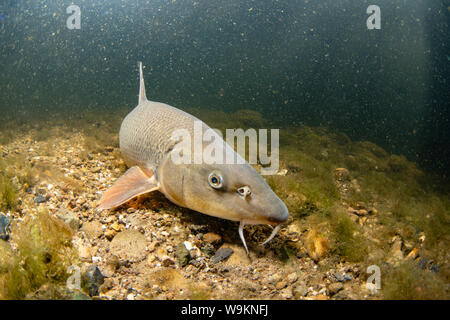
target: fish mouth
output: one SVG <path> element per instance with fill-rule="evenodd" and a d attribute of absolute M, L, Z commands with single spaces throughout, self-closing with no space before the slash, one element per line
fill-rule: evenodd
<path fill-rule="evenodd" d="M 287 208 L 286 208 L 284 204 L 283 207 L 284 207 L 280 213 L 275 214 L 271 215 L 266 218 L 269 224 L 274 225 L 278 225 L 287 221 L 289 217 L 289 213 Z"/>
<path fill-rule="evenodd" d="M 286 221 L 289 216 L 287 212 L 287 217 L 285 216 L 280 217 L 282 218 L 269 218 L 264 222 L 269 224 L 271 225 L 275 225 L 271 234 L 264 242 L 259 245 L 262 246 L 266 244 L 274 238 L 280 229 L 282 225 L 282 223 Z M 240 221 L 239 230 L 239 235 L 247 253 L 248 256 L 249 254 L 248 250 L 243 233 L 243 229 L 246 224 L 260 224 L 265 223 L 261 221 L 256 221 L 242 220 Z"/>
<path fill-rule="evenodd" d="M 268 217 L 267 220 L 269 224 L 274 225 L 278 225 L 287 221 L 288 217 L 289 216 L 283 216 L 281 217 Z"/>

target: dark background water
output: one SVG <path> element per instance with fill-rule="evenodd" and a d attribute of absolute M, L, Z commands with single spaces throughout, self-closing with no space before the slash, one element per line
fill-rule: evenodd
<path fill-rule="evenodd" d="M 72 1 L 1 0 L 0 5 L 0 55 L 1 59 L 0 88 L 0 111 L 6 121 L 12 117 L 59 112 L 72 114 L 84 109 L 99 110 L 99 116 L 110 109 L 136 105 L 138 86 L 137 60 L 141 60 L 146 66 L 145 72 L 148 98 L 165 102 L 180 108 L 195 107 L 235 111 L 242 108 L 258 110 L 271 122 L 272 127 L 294 126 L 299 124 L 331 126 L 347 133 L 354 139 L 368 139 L 395 153 L 402 153 L 428 167 L 445 174 L 450 174 L 450 115 L 449 100 L 450 50 L 448 28 L 450 13 L 450 2 L 422 0 L 379 1 L 247 0 L 175 0 L 123 1 L 117 0 L 73 1 L 81 10 L 81 30 L 68 30 L 66 9 Z M 381 30 L 366 30 L 367 8 L 371 3 L 381 7 Z"/>

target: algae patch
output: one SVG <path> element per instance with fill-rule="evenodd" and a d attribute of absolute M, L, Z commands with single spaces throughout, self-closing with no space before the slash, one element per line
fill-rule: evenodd
<path fill-rule="evenodd" d="M 63 298 L 65 283 L 68 277 L 67 268 L 76 262 L 76 255 L 71 242 L 72 233 L 70 227 L 60 220 L 50 216 L 46 210 L 39 210 L 36 216 L 28 216 L 22 221 L 12 226 L 12 241 L 14 245 L 13 251 L 8 243 L 2 242 L 2 256 L 8 256 L 0 261 L 0 284 L 0 296 L 4 299 L 14 299 L 35 298 L 37 294 L 41 297 L 54 298 Z"/>

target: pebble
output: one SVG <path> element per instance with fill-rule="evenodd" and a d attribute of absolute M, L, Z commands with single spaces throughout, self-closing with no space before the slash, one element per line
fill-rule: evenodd
<path fill-rule="evenodd" d="M 364 286 L 363 287 L 367 290 L 368 290 L 370 294 L 376 294 L 378 290 L 377 289 L 376 285 L 372 283 L 366 283 L 362 285 Z"/>
<path fill-rule="evenodd" d="M 100 237 L 103 233 L 102 225 L 100 222 L 96 221 L 91 221 L 93 222 L 86 222 L 82 224 L 81 231 L 82 231 L 86 234 L 87 238 L 91 240 Z"/>
<path fill-rule="evenodd" d="M 71 211 L 66 209 L 60 209 L 56 212 L 56 216 L 62 220 L 67 224 L 68 224 L 71 229 L 75 232 L 79 231 L 80 225 L 80 220 L 78 217 L 77 213 Z"/>
<path fill-rule="evenodd" d="M 180 243 L 176 246 L 175 250 L 175 254 L 178 262 L 181 267 L 182 267 L 186 266 L 189 262 L 190 258 L 190 253 L 187 248 L 185 244 L 186 243 Z"/>
<path fill-rule="evenodd" d="M 205 234 L 204 233 L 203 240 L 204 241 L 214 246 L 219 246 L 222 242 L 222 237 L 215 233 L 209 232 Z"/>
<path fill-rule="evenodd" d="M 131 262 L 136 262 L 141 260 L 145 258 L 146 254 L 146 250 L 147 244 L 145 236 L 136 230 L 124 230 L 126 231 L 119 232 L 113 239 L 110 244 L 110 252 L 114 255 L 121 259 L 130 261 Z"/>
<path fill-rule="evenodd" d="M 168 256 L 163 256 L 161 260 L 162 266 L 166 267 L 173 266 L 175 263 L 175 261 L 171 258 Z"/>
<path fill-rule="evenodd" d="M 268 284 L 273 285 L 277 284 L 280 280 L 281 279 L 281 275 L 278 273 L 276 273 L 272 275 L 267 278 L 267 282 Z"/>
<path fill-rule="evenodd" d="M 337 282 L 329 285 L 328 290 L 330 295 L 333 295 L 337 293 L 343 289 L 344 287 L 342 283 L 338 282 Z"/>
<path fill-rule="evenodd" d="M 293 296 L 297 299 L 299 299 L 307 295 L 308 291 L 308 288 L 303 284 L 299 284 L 294 287 L 293 286 L 292 292 Z"/>
<path fill-rule="evenodd" d="M 84 287 L 89 291 L 89 295 L 92 297 L 93 296 L 97 296 L 99 293 L 99 287 L 103 284 L 104 280 L 104 276 L 103 275 L 97 266 L 93 265 L 83 274 L 83 287 Z"/>
<path fill-rule="evenodd" d="M 39 194 L 34 198 L 34 202 L 39 203 L 43 203 L 47 201 L 48 199 L 48 198 L 43 196 Z"/>
<path fill-rule="evenodd" d="M 10 218 L 5 215 L 2 213 L 0 213 L 0 239 L 5 240 L 5 241 L 9 239 L 9 235 L 10 231 L 9 227 L 10 223 Z"/>
<path fill-rule="evenodd" d="M 409 260 L 413 260 L 417 258 L 419 250 L 416 246 L 415 248 L 411 250 L 409 254 L 407 255 L 405 259 Z"/>
<path fill-rule="evenodd" d="M 292 284 L 293 283 L 297 281 L 298 280 L 298 276 L 297 273 L 294 272 L 294 273 L 289 274 L 287 277 L 287 281 Z"/>
<path fill-rule="evenodd" d="M 353 280 L 353 276 L 348 274 L 341 274 L 340 272 L 336 272 L 335 274 L 334 272 L 334 275 L 337 281 L 341 282 Z"/>
<path fill-rule="evenodd" d="M 338 168 L 336 169 L 335 170 L 335 176 L 338 181 L 348 181 L 349 179 L 350 173 L 348 169 L 344 168 Z"/>
<path fill-rule="evenodd" d="M 224 247 L 226 248 L 220 248 L 216 253 L 211 259 L 214 264 L 224 260 L 231 256 L 233 254 L 234 250 L 228 247 Z"/>
<path fill-rule="evenodd" d="M 282 298 L 287 299 L 291 299 L 293 298 L 293 294 L 291 289 L 287 288 L 282 290 L 281 289 L 280 295 Z"/>
<path fill-rule="evenodd" d="M 84 245 L 80 245 L 78 248 L 78 252 L 79 258 L 83 261 L 87 262 L 91 262 L 92 258 L 90 248 Z"/>
<path fill-rule="evenodd" d="M 287 282 L 285 281 L 279 281 L 275 286 L 276 289 L 279 290 L 283 289 L 287 286 Z"/>

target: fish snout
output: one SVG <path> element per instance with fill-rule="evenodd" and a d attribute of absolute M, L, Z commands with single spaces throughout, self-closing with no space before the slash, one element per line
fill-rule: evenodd
<path fill-rule="evenodd" d="M 277 212 L 272 214 L 270 214 L 267 218 L 267 220 L 272 224 L 280 224 L 288 220 L 289 216 L 289 212 L 287 208 L 283 203 L 282 209 Z"/>

